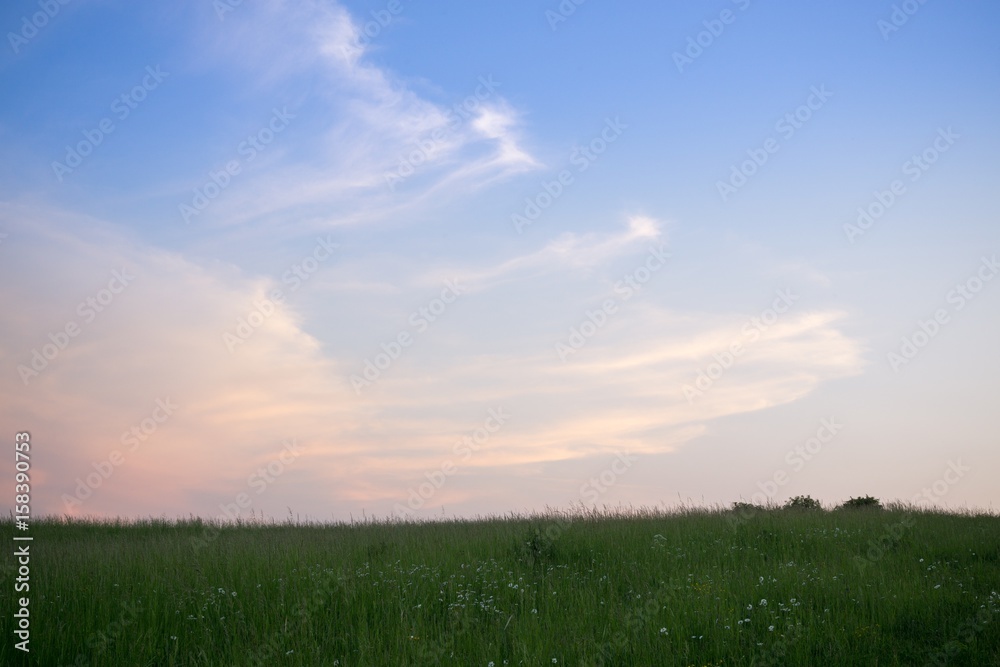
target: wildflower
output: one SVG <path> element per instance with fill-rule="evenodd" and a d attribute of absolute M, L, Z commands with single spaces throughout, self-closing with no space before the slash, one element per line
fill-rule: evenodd
<path fill-rule="evenodd" d="M 767 600 L 765 599 L 761 599 L 759 606 L 764 607 L 768 606 L 767 605 Z"/>
<path fill-rule="evenodd" d="M 774 625 L 770 625 L 768 628 L 769 631 L 773 632 L 775 628 L 775 626 Z"/>
<path fill-rule="evenodd" d="M 663 627 L 660 630 L 660 634 L 667 634 L 667 628 Z"/>

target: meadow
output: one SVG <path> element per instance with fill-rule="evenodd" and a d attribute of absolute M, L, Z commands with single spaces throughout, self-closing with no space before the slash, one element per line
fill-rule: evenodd
<path fill-rule="evenodd" d="M 344 524 L 260 521 L 225 525 L 197 520 L 85 521 L 45 520 L 31 524 L 31 653 L 13 649 L 16 566 L 9 555 L 3 564 L 3 634 L 0 664 L 57 666 L 460 665 L 464 667 L 618 665 L 652 666 L 875 665 L 1000 665 L 1000 516 L 982 513 L 946 513 L 896 505 L 883 510 L 696 509 L 661 510 L 625 508 L 492 517 L 466 521 L 414 522 L 368 520 Z M 15 529 L 10 518 L 0 523 L 1 536 L 9 546 Z"/>

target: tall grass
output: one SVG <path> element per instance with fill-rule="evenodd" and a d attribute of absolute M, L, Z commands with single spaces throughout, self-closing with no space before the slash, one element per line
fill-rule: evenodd
<path fill-rule="evenodd" d="M 378 520 L 332 525 L 260 522 L 225 525 L 194 519 L 96 522 L 47 520 L 31 525 L 31 652 L 27 657 L 5 640 L 0 648 L 0 665 L 219 665 L 613 665 L 881 665 L 999 665 L 1000 656 L 1000 518 L 988 514 L 931 512 L 895 505 L 888 510 L 791 511 L 774 509 L 710 510 L 687 507 L 673 511 L 621 508 L 420 523 Z M 8 557 L 3 574 L 3 633 L 13 637 L 14 570 Z M 12 523 L 0 522 L 0 535 L 11 545 Z"/>

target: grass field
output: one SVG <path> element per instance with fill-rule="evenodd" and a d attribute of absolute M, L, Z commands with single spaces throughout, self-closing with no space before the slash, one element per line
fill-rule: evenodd
<path fill-rule="evenodd" d="M 950 514 L 898 508 L 893 510 L 765 511 L 680 510 L 668 514 L 638 510 L 500 517 L 475 521 L 430 523 L 372 522 L 328 526 L 273 523 L 218 526 L 198 521 L 113 523 L 44 521 L 32 525 L 30 574 L 31 654 L 13 650 L 15 559 L 4 559 L 2 665 L 97 666 L 240 665 L 457 665 L 482 667 L 508 665 L 823 665 L 1000 665 L 1000 517 L 983 514 Z M 13 545 L 10 519 L 0 524 L 5 542 Z"/>

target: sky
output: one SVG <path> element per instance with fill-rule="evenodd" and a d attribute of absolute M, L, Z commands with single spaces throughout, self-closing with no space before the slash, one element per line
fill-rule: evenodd
<path fill-rule="evenodd" d="M 829 506 L 862 495 L 945 508 L 995 509 L 1000 458 L 994 415 L 1000 394 L 1000 280 L 997 184 L 1000 143 L 1000 8 L 993 2 L 803 2 L 614 3 L 591 0 L 436 3 L 407 0 L 128 3 L 109 0 L 7 2 L 0 11 L 0 281 L 0 434 L 13 445 L 17 432 L 30 432 L 33 515 L 345 520 L 365 516 L 429 519 L 585 507 L 725 505 L 811 495 Z M 0 463 L 7 511 L 14 510 L 14 446 Z"/>

